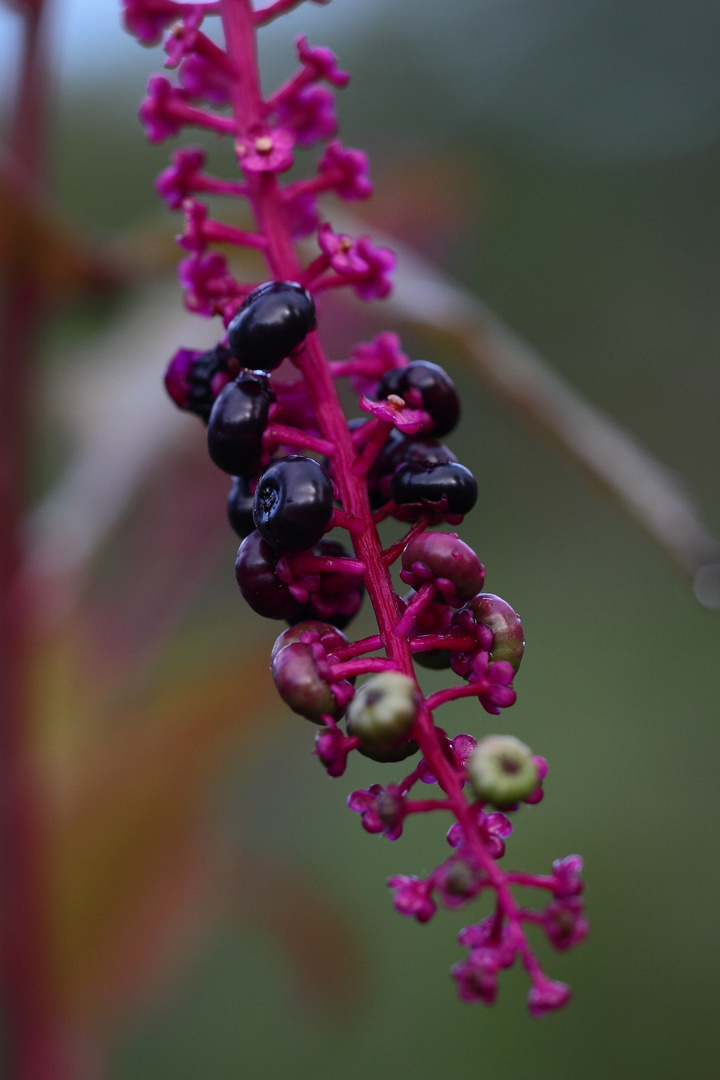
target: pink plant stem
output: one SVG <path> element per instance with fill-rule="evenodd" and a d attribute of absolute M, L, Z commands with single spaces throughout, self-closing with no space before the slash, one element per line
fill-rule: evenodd
<path fill-rule="evenodd" d="M 333 650 L 333 654 L 340 662 L 361 654 L 378 650 L 383 646 L 379 634 L 374 636 L 359 640 Z"/>
<path fill-rule="evenodd" d="M 405 809 L 407 813 L 421 813 L 442 810 L 448 811 L 454 809 L 449 801 L 428 798 L 423 800 L 406 800 L 405 805 Z"/>
<path fill-rule="evenodd" d="M 333 449 L 333 445 L 328 441 L 317 437 L 300 429 L 280 424 L 271 423 L 266 429 L 263 438 L 263 447 L 268 448 L 283 445 L 291 445 L 308 449 L 329 457 Z"/>
<path fill-rule="evenodd" d="M 306 380 L 316 411 L 317 422 L 325 438 L 333 444 L 332 461 L 344 510 L 354 515 L 366 528 L 352 537 L 355 552 L 365 566 L 365 584 L 377 620 L 383 647 L 397 670 L 415 679 L 409 640 L 393 632 L 399 619 L 398 603 L 374 524 L 365 483 L 354 472 L 355 450 L 332 375 L 317 333 L 312 333 L 296 362 Z M 490 855 L 474 815 L 465 798 L 459 771 L 447 761 L 427 703 L 422 704 L 412 733 L 464 831 L 466 840 L 496 893 L 499 910 L 503 910 L 516 936 L 523 962 L 531 977 L 539 975 L 539 966 L 521 932 L 518 909 L 504 875 Z M 239 74 L 233 85 L 232 102 L 239 136 L 246 135 L 263 121 L 266 109 L 260 87 L 254 30 L 255 20 L 250 0 L 220 0 L 228 56 Z M 248 178 L 249 196 L 260 231 L 268 238 L 265 256 L 275 279 L 298 280 L 300 265 L 284 218 L 282 193 L 273 174 L 254 174 Z M 281 4 L 283 10 L 292 5 Z"/>
<path fill-rule="evenodd" d="M 366 569 L 365 564 L 358 560 L 342 557 L 316 556 L 304 553 L 291 554 L 284 556 L 294 574 L 313 574 L 332 572 L 348 573 L 360 576 L 364 575 Z"/>
<path fill-rule="evenodd" d="M 29 591 L 23 573 L 22 529 L 26 495 L 29 409 L 33 387 L 34 361 L 42 318 L 43 299 L 40 284 L 25 251 L 10 254 L 2 311 L 3 336 L 0 357 L 0 399 L 3 403 L 3 421 L 0 425 L 0 837 L 2 874 L 0 878 L 0 968 L 5 1026 L 8 1080 L 62 1080 L 71 1076 L 66 1035 L 52 977 L 47 882 L 48 817 L 44 804 L 44 790 L 33 751 L 32 714 L 29 700 L 31 620 Z M 10 138 L 12 152 L 29 183 L 39 184 L 43 173 L 47 98 L 47 60 L 43 6 L 41 1 L 24 10 L 25 30 L 18 92 Z"/>
<path fill-rule="evenodd" d="M 373 672 L 379 672 L 396 669 L 394 663 L 386 658 L 367 658 L 353 660 L 332 665 L 331 670 L 331 679 L 335 681 Z"/>
<path fill-rule="evenodd" d="M 454 635 L 433 634 L 420 636 L 411 639 L 410 643 L 413 654 L 434 649 L 440 649 L 457 652 L 469 652 L 476 647 L 477 643 L 474 637 Z"/>

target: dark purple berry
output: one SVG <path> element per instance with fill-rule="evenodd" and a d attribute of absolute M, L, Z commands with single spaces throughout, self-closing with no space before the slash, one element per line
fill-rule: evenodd
<path fill-rule="evenodd" d="M 316 311 L 312 296 L 297 283 L 286 281 L 272 281 L 264 284 L 249 295 L 228 326 L 228 340 L 231 351 L 244 368 L 273 370 L 304 341 L 307 335 L 316 325 Z"/>
<path fill-rule="evenodd" d="M 415 462 L 401 465 L 393 474 L 390 487 L 391 497 L 399 507 L 417 507 L 417 515 L 427 509 L 440 514 L 463 515 L 469 512 L 476 502 L 478 493 L 477 483 L 471 472 L 457 461 L 427 465 Z"/>
<path fill-rule="evenodd" d="M 232 486 L 227 501 L 227 508 L 228 518 L 231 526 L 238 536 L 243 539 L 254 531 L 253 513 L 254 491 L 254 484 L 250 479 L 243 477 L 234 477 Z"/>
<path fill-rule="evenodd" d="M 287 552 L 304 551 L 320 540 L 328 528 L 333 512 L 333 485 L 325 469 L 316 460 L 300 455 L 290 455 L 271 464 L 259 479 L 255 493 L 253 515 L 256 528 L 263 538 L 276 549 Z"/>
<path fill-rule="evenodd" d="M 208 450 L 211 458 L 218 467 L 234 476 L 251 477 L 258 472 L 262 455 L 262 437 L 268 422 L 269 407 L 274 400 L 274 394 L 266 377 L 245 372 L 222 390 L 213 406 L 208 425 Z"/>
<path fill-rule="evenodd" d="M 460 416 L 460 407 L 459 398 L 453 382 L 444 370 L 437 365 L 426 361 L 414 361 L 406 366 L 392 369 L 385 374 L 378 384 L 377 393 L 378 400 L 386 399 L 392 394 L 403 398 L 410 407 L 422 409 L 428 413 L 433 421 L 432 435 L 439 437 L 447 434 L 455 428 Z"/>
<path fill-rule="evenodd" d="M 391 477 L 395 469 L 407 462 L 418 462 L 429 465 L 457 461 L 456 457 L 447 447 L 433 439 L 401 436 L 394 428 L 387 442 L 379 454 L 368 476 L 368 482 L 371 508 L 376 509 L 389 500 Z"/>
<path fill-rule="evenodd" d="M 236 578 L 243 596 L 251 608 L 259 614 L 268 618 L 291 620 L 301 618 L 305 607 L 292 594 L 288 585 L 282 582 L 275 571 L 280 554 L 267 544 L 256 530 L 248 535 L 239 547 L 235 567 Z"/>
<path fill-rule="evenodd" d="M 170 396 L 178 407 L 194 413 L 207 423 L 216 397 L 231 378 L 229 364 L 236 365 L 229 348 L 225 345 L 220 344 L 205 353 L 199 353 L 193 350 L 179 349 L 171 361 L 165 375 L 165 385 Z"/>

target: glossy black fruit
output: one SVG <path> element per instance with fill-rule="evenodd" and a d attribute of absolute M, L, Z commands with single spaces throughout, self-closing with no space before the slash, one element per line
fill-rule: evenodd
<path fill-rule="evenodd" d="M 262 455 L 262 436 L 267 425 L 269 409 L 274 397 L 267 378 L 261 375 L 254 375 L 244 372 L 233 382 L 224 387 L 213 406 L 208 423 L 208 450 L 211 458 L 218 467 L 234 476 L 250 477 L 258 472 Z"/>
<path fill-rule="evenodd" d="M 380 452 L 369 474 L 368 481 L 371 508 L 376 509 L 389 500 L 391 479 L 394 470 L 406 462 L 420 462 L 427 465 L 455 461 L 456 457 L 446 446 L 431 438 L 403 437 L 394 428 L 387 442 Z"/>
<path fill-rule="evenodd" d="M 232 486 L 228 496 L 227 505 L 228 518 L 231 526 L 238 536 L 243 539 L 254 531 L 253 510 L 254 497 L 253 484 L 247 477 L 234 477 Z"/>
<path fill-rule="evenodd" d="M 262 538 L 258 532 L 254 531 L 248 535 L 239 547 L 235 567 L 236 579 L 243 596 L 251 608 L 259 614 L 268 618 L 279 619 L 297 619 L 304 610 L 304 605 L 297 601 L 286 584 L 282 582 L 276 573 L 276 567 L 280 554 L 268 545 Z"/>
<path fill-rule="evenodd" d="M 279 551 L 291 552 L 306 550 L 318 542 L 326 531 L 333 513 L 333 485 L 325 469 L 316 460 L 299 455 L 291 455 L 272 463 L 260 478 L 255 492 L 253 516 L 257 530 L 268 543 Z"/>
<path fill-rule="evenodd" d="M 442 514 L 463 515 L 469 512 L 477 501 L 478 489 L 474 476 L 466 467 L 457 462 L 449 462 L 430 465 L 419 463 L 407 463 L 400 466 L 393 474 L 390 487 L 393 500 L 401 507 L 416 506 L 421 510 L 432 510 Z"/>
<path fill-rule="evenodd" d="M 392 369 L 385 374 L 378 384 L 377 399 L 385 399 L 392 394 L 402 397 L 411 407 L 424 409 L 431 417 L 433 421 L 432 435 L 437 437 L 445 435 L 454 429 L 460 417 L 460 407 L 459 398 L 453 382 L 444 370 L 439 366 L 427 361 L 414 361 L 406 366 Z"/>
<path fill-rule="evenodd" d="M 316 311 L 312 296 L 297 283 L 286 281 L 272 281 L 264 284 L 250 294 L 228 326 L 228 340 L 231 351 L 243 366 L 252 369 L 273 370 L 297 347 L 316 326 Z"/>

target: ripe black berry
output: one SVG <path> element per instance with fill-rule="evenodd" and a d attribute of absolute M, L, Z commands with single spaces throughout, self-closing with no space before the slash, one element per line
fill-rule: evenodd
<path fill-rule="evenodd" d="M 414 361 L 406 366 L 392 369 L 385 374 L 378 384 L 377 393 L 378 400 L 385 399 L 392 394 L 402 397 L 410 407 L 424 409 L 433 420 L 432 435 L 438 437 L 448 434 L 457 425 L 460 414 L 460 406 L 458 394 L 452 381 L 445 371 L 437 365 L 426 361 Z"/>
<path fill-rule="evenodd" d="M 457 461 L 456 457 L 447 447 L 433 439 L 401 436 L 394 428 L 387 442 L 379 454 L 369 474 L 368 481 L 371 508 L 376 509 L 389 500 L 391 477 L 395 469 L 405 462 L 420 462 L 426 465 Z"/>
<path fill-rule="evenodd" d="M 274 398 L 268 379 L 261 375 L 254 375 L 244 372 L 233 382 L 228 384 L 221 392 L 213 406 L 208 425 L 208 450 L 211 458 L 218 467 L 234 476 L 251 477 L 258 471 L 262 454 L 262 436 L 268 421 L 269 408 Z"/>
<path fill-rule="evenodd" d="M 312 296 L 297 283 L 286 281 L 272 281 L 264 284 L 250 294 L 228 326 L 228 342 L 233 353 L 243 366 L 253 369 L 273 370 L 297 347 L 316 326 L 316 311 Z"/>
<path fill-rule="evenodd" d="M 194 413 L 207 423 L 215 400 L 224 386 L 231 378 L 230 370 L 231 366 L 236 367 L 236 363 L 228 347 L 219 343 L 216 347 L 204 353 L 197 353 L 192 350 L 180 349 L 173 358 L 166 372 L 165 384 L 170 396 L 178 407 Z"/>
<path fill-rule="evenodd" d="M 291 455 L 272 463 L 260 478 L 255 492 L 253 516 L 257 530 L 270 545 L 281 551 L 291 552 L 305 550 L 320 540 L 328 527 L 333 511 L 333 485 L 325 469 L 314 459 L 298 455 Z"/>
<path fill-rule="evenodd" d="M 400 466 L 394 473 L 391 480 L 391 496 L 400 507 L 417 506 L 419 511 L 433 510 L 441 514 L 463 515 L 469 512 L 475 504 L 478 493 L 477 483 L 471 472 L 457 461 L 430 465 L 419 463 L 407 463 Z"/>
<path fill-rule="evenodd" d="M 254 531 L 248 535 L 239 547 L 235 567 L 236 578 L 243 596 L 251 608 L 259 614 L 268 618 L 281 619 L 297 619 L 305 609 L 303 604 L 296 600 L 289 587 L 280 580 L 276 573 L 276 567 L 280 554 L 268 545 L 262 538 L 258 532 Z"/>
<path fill-rule="evenodd" d="M 252 482 L 248 478 L 242 477 L 234 477 L 232 487 L 228 496 L 227 505 L 228 518 L 231 526 L 242 540 L 254 530 L 253 511 L 254 494 Z"/>

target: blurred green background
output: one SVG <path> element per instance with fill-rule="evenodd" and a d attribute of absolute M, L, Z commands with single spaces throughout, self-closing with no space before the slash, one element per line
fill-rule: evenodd
<path fill-rule="evenodd" d="M 499 1004 L 491 1010 L 459 1003 L 447 970 L 462 954 L 454 935 L 475 913 L 442 912 L 424 928 L 395 914 L 384 882 L 389 873 L 427 873 L 444 854 L 444 828 L 435 821 L 414 820 L 396 845 L 365 834 L 344 803 L 349 790 L 391 777 L 364 759 L 331 782 L 311 755 L 313 730 L 273 705 L 275 719 L 221 763 L 203 810 L 227 856 L 228 874 L 241 883 L 246 859 L 261 858 L 299 876 L 306 894 L 304 916 L 284 939 L 260 925 L 249 905 L 225 906 L 192 949 L 179 942 L 169 976 L 106 1027 L 112 1080 L 223 1080 L 240 1076 L 357 1080 L 372 1073 L 465 1078 L 709 1078 L 717 1076 L 720 949 L 718 929 L 719 613 L 703 608 L 663 556 L 565 461 L 499 405 L 468 371 L 418 338 L 404 338 L 407 352 L 444 363 L 462 387 L 465 420 L 450 445 L 480 480 L 480 502 L 461 530 L 488 567 L 487 587 L 507 598 L 522 614 L 528 642 L 515 708 L 496 722 L 464 702 L 448 708 L 444 721 L 450 732 L 513 731 L 550 761 L 545 801 L 518 814 L 505 862 L 544 873 L 553 859 L 576 851 L 585 857 L 590 938 L 571 955 L 544 955 L 550 974 L 572 984 L 576 998 L 564 1012 L 536 1022 L 525 1014 L 526 979 L 516 971 L 503 975 Z M 720 82 L 717 75 L 720 10 L 713 2 L 551 0 L 433 4 L 428 0 L 335 0 L 327 9 L 308 4 L 268 33 L 267 84 L 291 69 L 290 38 L 308 27 L 312 43 L 331 44 L 354 78 L 339 102 L 344 142 L 369 150 L 377 192 L 367 217 L 399 232 L 495 309 L 585 395 L 688 481 L 714 534 L 719 535 L 720 379 Z M 121 234 L 166 220 L 151 185 L 170 148 L 148 148 L 134 116 L 146 75 L 160 66 L 160 54 L 98 37 L 106 50 L 77 72 L 67 53 L 53 134 L 55 189 L 70 216 L 99 235 Z M 275 630 L 242 608 L 232 580 L 234 540 L 228 532 L 205 584 L 160 652 L 158 671 L 186 671 L 216 649 L 244 651 Z M 47 362 L 56 380 L 67 358 L 122 316 L 131 298 L 101 304 L 77 303 L 58 312 L 47 341 Z M 72 432 L 41 438 L 37 486 L 42 495 L 72 456 Z M 328 952 L 310 980 L 298 960 L 305 935 Z M 379 303 L 364 336 L 390 326 Z M 292 910 L 296 895 L 278 884 L 273 895 Z M 187 420 L 187 441 L 199 447 L 202 434 Z"/>

